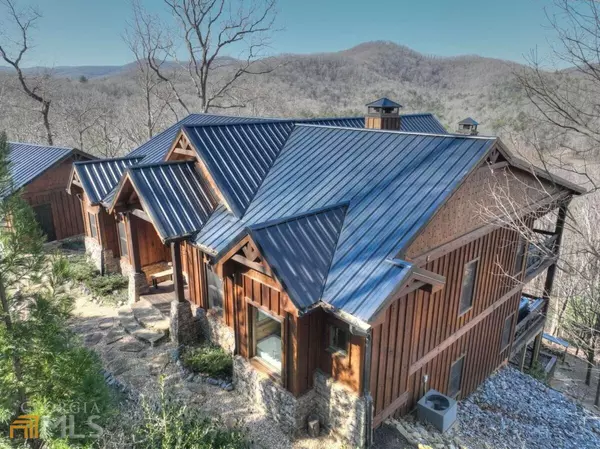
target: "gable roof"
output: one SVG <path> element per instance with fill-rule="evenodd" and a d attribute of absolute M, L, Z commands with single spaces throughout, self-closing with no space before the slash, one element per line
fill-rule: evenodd
<path fill-rule="evenodd" d="M 290 299 L 299 310 L 305 310 L 318 302 L 320 298 L 343 223 L 347 206 L 343 205 L 276 222 L 263 224 L 250 228 L 250 233 L 260 252 L 265 257 L 274 273 L 290 295 Z"/>
<path fill-rule="evenodd" d="M 476 126 L 480 124 L 479 123 L 470 117 L 467 117 L 459 122 L 459 124 L 468 125 L 472 125 Z"/>
<path fill-rule="evenodd" d="M 217 227 L 210 220 L 195 239 L 202 246 L 223 251 L 242 227 L 296 215 L 346 202 L 348 207 L 324 287 L 321 301 L 367 322 L 407 273 L 405 267 L 389 261 L 404 246 L 495 144 L 497 139 L 465 136 L 420 134 L 300 125 L 295 128 L 243 217 L 241 224 L 222 211 L 217 215 L 221 224 Z"/>
<path fill-rule="evenodd" d="M 118 183 L 127 168 L 140 162 L 142 158 L 127 157 L 123 158 L 104 159 L 91 161 L 77 162 L 73 163 L 73 170 L 77 175 L 82 186 L 92 205 L 100 203 Z"/>
<path fill-rule="evenodd" d="M 117 189 L 111 208 L 115 208 L 115 203 L 119 197 L 119 193 L 128 180 L 132 183 L 144 210 L 150 217 L 159 235 L 163 241 L 190 235 L 202 228 L 207 219 L 213 211 L 215 202 L 209 188 L 196 170 L 194 162 L 190 161 L 133 166 L 128 168 Z"/>
<path fill-rule="evenodd" d="M 401 114 L 400 127 L 402 132 L 439 134 L 448 134 L 445 128 L 433 114 L 427 113 L 419 113 L 417 114 Z"/>
<path fill-rule="evenodd" d="M 190 141 L 223 195 L 228 205 L 236 216 L 241 217 L 284 145 L 298 120 L 279 120 L 279 121 L 243 123 L 211 126 L 183 126 L 182 131 Z M 334 118 L 332 119 L 313 119 L 301 120 L 302 123 L 354 127 L 364 122 L 364 118 Z"/>
<path fill-rule="evenodd" d="M 19 189 L 28 184 L 51 168 L 74 154 L 90 158 L 94 157 L 73 148 L 57 147 L 25 143 L 8 142 L 9 150 L 8 158 L 14 190 Z"/>

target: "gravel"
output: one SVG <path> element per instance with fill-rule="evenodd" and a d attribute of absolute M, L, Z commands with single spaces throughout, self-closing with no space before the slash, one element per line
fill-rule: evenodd
<path fill-rule="evenodd" d="M 459 404 L 460 437 L 472 447 L 545 449 L 550 448 L 572 448 L 585 449 L 600 448 L 600 418 L 577 404 L 563 395 L 513 368 L 506 367 L 485 381 L 477 391 Z"/>

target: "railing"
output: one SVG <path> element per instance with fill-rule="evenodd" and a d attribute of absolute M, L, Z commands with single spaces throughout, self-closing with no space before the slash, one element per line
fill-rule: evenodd
<path fill-rule="evenodd" d="M 546 231 L 541 231 L 535 230 L 533 240 L 529 245 L 527 255 L 525 271 L 525 278 L 529 278 L 534 273 L 541 267 L 544 266 L 547 262 L 556 258 L 558 253 L 557 235 Z"/>
<path fill-rule="evenodd" d="M 534 335 L 542 329 L 545 319 L 545 313 L 548 300 L 546 299 L 537 297 L 524 293 L 520 304 L 517 322 L 515 329 L 515 333 L 513 347 L 513 352 L 517 351 L 522 345 L 522 340 L 527 340 L 529 335 Z"/>

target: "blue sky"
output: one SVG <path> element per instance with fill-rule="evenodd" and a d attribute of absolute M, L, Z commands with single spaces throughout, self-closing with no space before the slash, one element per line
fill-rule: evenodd
<path fill-rule="evenodd" d="M 271 53 L 304 53 L 338 51 L 369 40 L 391 40 L 427 54 L 444 56 L 474 54 L 523 62 L 523 57 L 536 47 L 543 54 L 549 51 L 548 41 L 553 35 L 547 24 L 544 7 L 551 7 L 551 0 L 362 0 L 279 0 L 278 26 L 285 29 L 275 36 Z M 27 59 L 27 65 L 118 65 L 130 62 L 132 58 L 122 36 L 131 9 L 127 0 L 21 0 L 20 5 L 36 4 L 43 15 L 35 34 L 33 54 Z M 162 0 L 142 0 L 148 8 L 158 12 L 162 9 Z"/>

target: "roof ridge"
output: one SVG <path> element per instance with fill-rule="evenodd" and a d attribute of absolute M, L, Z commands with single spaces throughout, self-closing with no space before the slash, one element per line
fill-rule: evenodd
<path fill-rule="evenodd" d="M 182 165 L 193 165 L 196 163 L 191 160 L 181 160 L 177 161 L 166 161 L 156 162 L 148 164 L 140 164 L 131 166 L 126 169 L 128 170 L 136 170 L 145 168 L 149 168 L 159 166 Z"/>
<path fill-rule="evenodd" d="M 34 143 L 22 142 L 8 141 L 6 142 L 10 145 L 21 145 L 34 146 L 44 148 L 61 149 L 68 150 L 72 151 L 77 149 L 74 147 L 67 147 L 61 146 L 47 145 Z"/>
<path fill-rule="evenodd" d="M 406 135 L 419 135 L 435 137 L 453 138 L 457 138 L 479 140 L 497 140 L 498 136 L 486 136 L 454 134 L 429 133 L 392 130 L 385 130 L 366 128 L 356 128 L 326 125 L 319 125 L 299 123 L 296 126 L 301 127 L 328 128 L 332 129 L 350 131 L 358 131 L 380 133 L 384 133 Z"/>
<path fill-rule="evenodd" d="M 364 119 L 364 116 L 350 116 L 346 117 L 339 117 L 305 118 L 259 118 L 255 121 L 248 121 L 237 123 L 222 123 L 200 124 L 192 125 L 194 124 L 182 125 L 181 128 L 214 127 L 246 126 L 259 124 L 264 125 L 272 124 L 289 123 L 298 124 L 323 121 L 331 121 L 354 120 Z"/>
<path fill-rule="evenodd" d="M 145 157 L 143 156 L 124 156 L 122 157 L 109 158 L 101 159 L 96 159 L 88 161 L 76 161 L 75 160 L 74 165 L 82 165 L 95 163 L 110 162 L 125 160 L 134 160 L 138 159 L 141 160 Z"/>
<path fill-rule="evenodd" d="M 254 231 L 264 229 L 270 227 L 277 226 L 288 222 L 297 220 L 311 216 L 316 215 L 340 208 L 347 208 L 350 202 L 346 201 L 326 206 L 308 211 L 276 219 L 270 220 L 264 222 L 249 226 L 248 229 Z"/>

